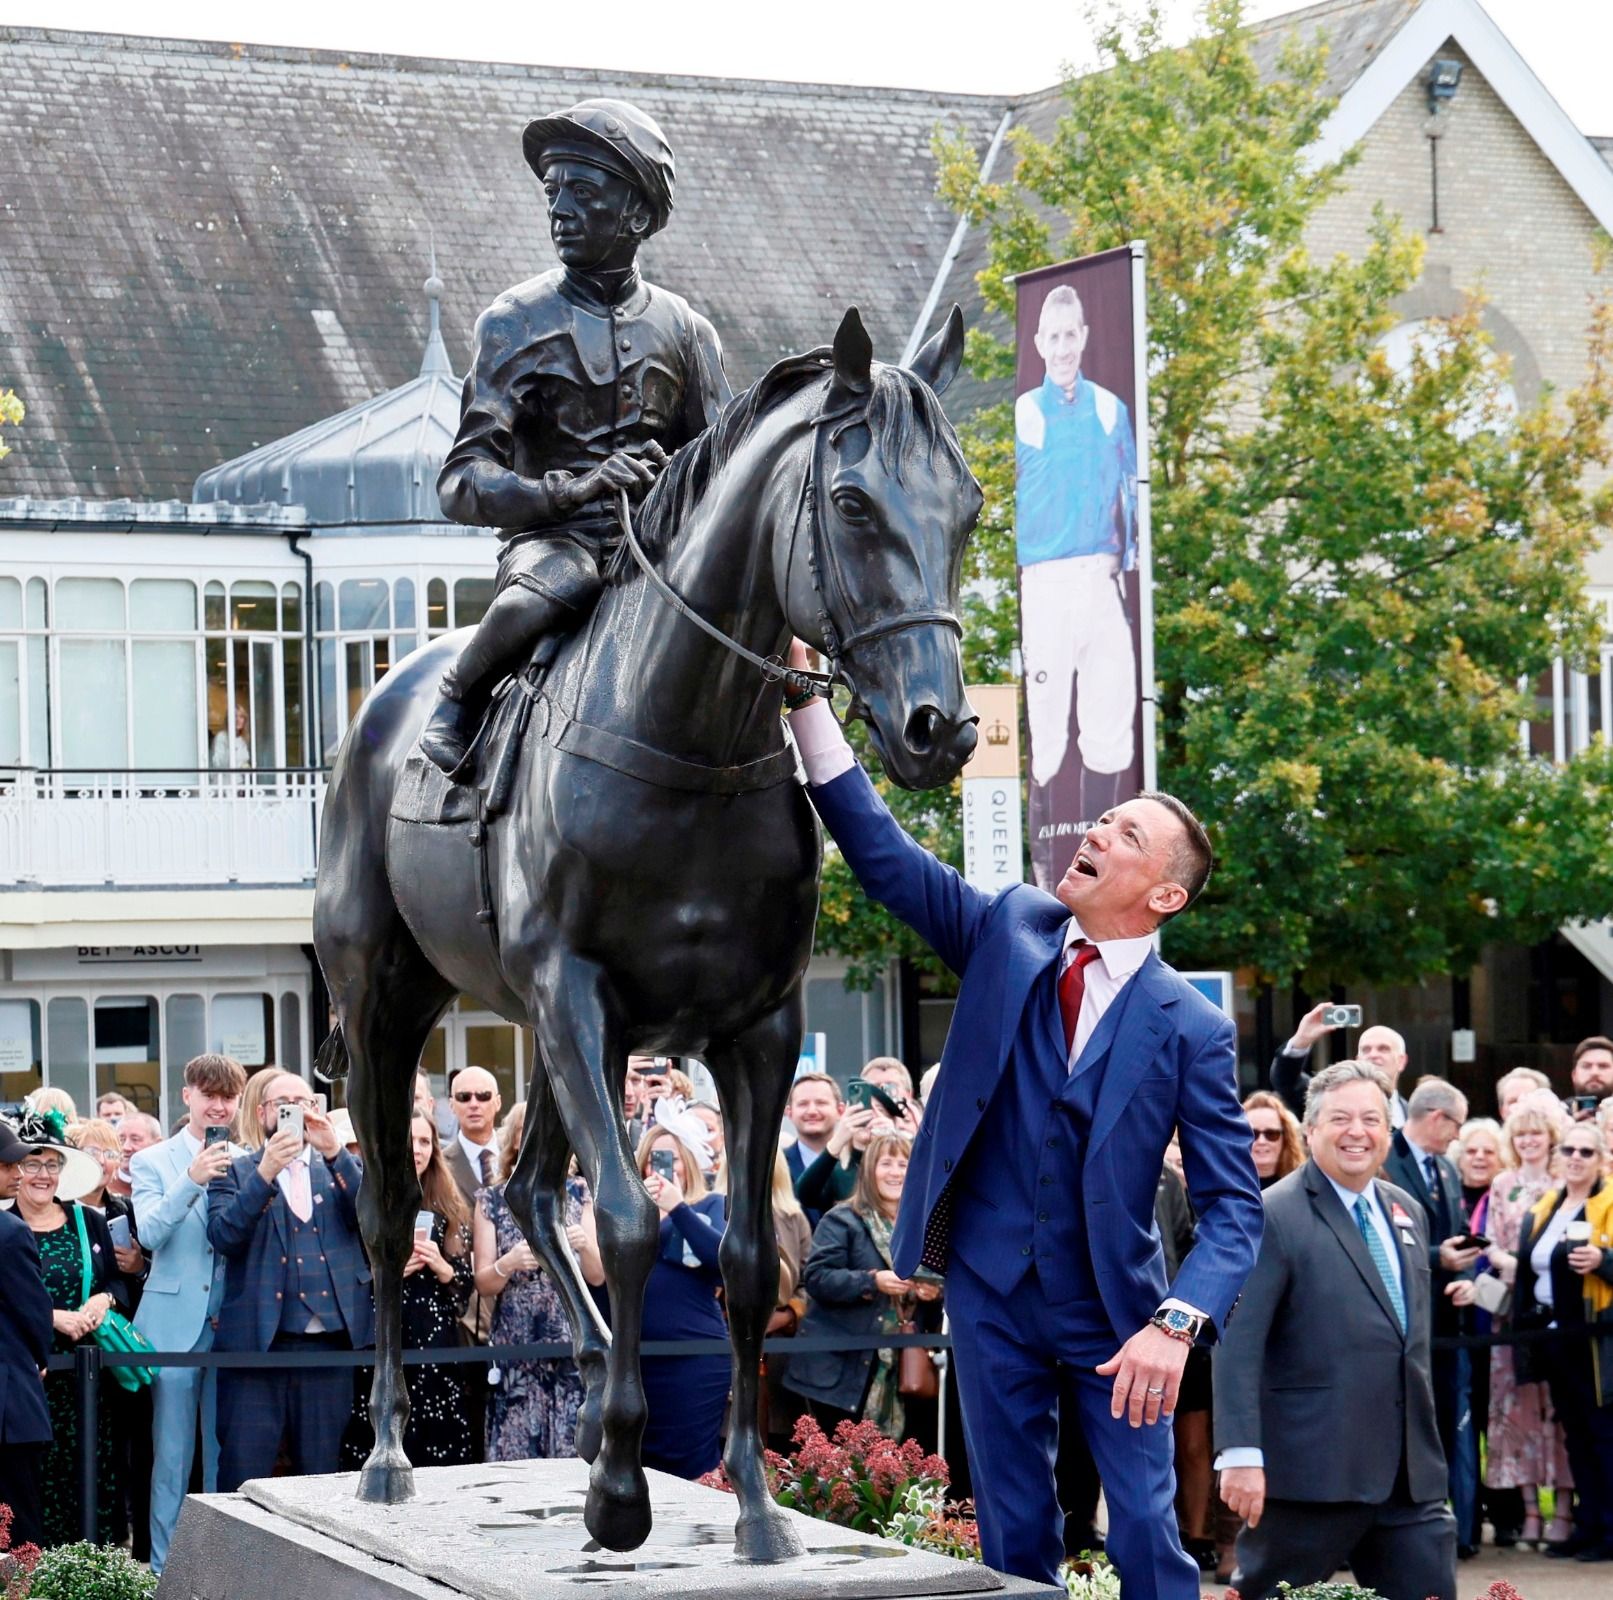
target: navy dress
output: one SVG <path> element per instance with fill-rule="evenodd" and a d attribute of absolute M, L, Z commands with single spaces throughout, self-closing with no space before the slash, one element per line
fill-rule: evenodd
<path fill-rule="evenodd" d="M 643 1325 L 644 1341 L 728 1337 L 725 1317 L 715 1295 L 722 1282 L 717 1257 L 725 1221 L 725 1201 L 721 1195 L 712 1195 L 681 1205 L 661 1219 L 658 1254 L 646 1288 Z M 720 1464 L 721 1427 L 730 1385 L 730 1358 L 715 1354 L 643 1359 L 643 1380 L 648 1406 L 648 1421 L 643 1443 L 643 1465 L 693 1480 Z"/>

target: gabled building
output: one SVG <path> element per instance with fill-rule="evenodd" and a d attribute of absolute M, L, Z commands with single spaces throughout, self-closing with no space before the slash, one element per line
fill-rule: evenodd
<path fill-rule="evenodd" d="M 676 145 L 681 183 L 672 226 L 645 250 L 646 275 L 682 292 L 717 325 L 737 388 L 784 354 L 825 341 L 847 303 L 860 305 L 882 359 L 910 353 L 956 299 L 974 320 L 982 245 L 936 198 L 930 140 L 937 123 L 963 128 L 988 164 L 1007 163 L 1011 127 L 1050 131 L 1061 104 L 1057 90 L 1020 99 L 591 72 L 167 41 L 1 28 L 0 147 L 24 154 L 0 169 L 0 380 L 30 408 L 0 475 L 0 971 L 0 1101 L 55 1081 L 84 1102 L 114 1083 L 171 1119 L 184 1060 L 206 1046 L 305 1070 L 324 1028 L 325 1000 L 307 945 L 322 777 L 353 711 L 379 674 L 426 638 L 479 617 L 491 594 L 494 539 L 442 520 L 433 482 L 457 421 L 457 382 L 475 313 L 501 290 L 551 263 L 539 190 L 519 155 L 519 130 L 534 112 L 598 93 L 630 97 L 661 119 Z M 1352 250 L 1378 198 L 1429 233 L 1428 272 L 1406 303 L 1402 341 L 1480 282 L 1520 400 L 1579 379 L 1594 233 L 1613 222 L 1613 151 L 1574 130 L 1475 0 L 1329 0 L 1260 27 L 1265 52 L 1293 27 L 1328 34 L 1337 107 L 1321 153 L 1360 143 L 1363 159 L 1317 225 L 1316 248 Z M 1375 1014 L 1406 1025 L 1420 1071 L 1445 1065 L 1451 1024 L 1472 1020 L 1485 1063 L 1552 1062 L 1566 1040 L 1613 1025 L 1613 944 L 1603 928 L 1531 952 L 1499 951 L 1468 987 L 1369 996 Z M 842 1075 L 882 1051 L 930 1060 L 946 1015 L 895 965 L 871 994 L 845 991 L 839 963 L 818 958 L 808 980 L 809 1025 Z M 1612 725 L 1610 645 L 1594 674 L 1559 672 L 1538 687 L 1549 717 L 1526 731 L 1542 755 L 1562 757 Z M 501 1074 L 507 1103 L 523 1090 L 526 1044 L 512 1027 L 460 1004 L 435 1035 L 426 1062 L 437 1072 L 474 1061 Z M 1589 572 L 1613 627 L 1613 552 L 1602 551 Z M 1250 1067 L 1281 1012 L 1243 1018 Z M 1460 66 L 1454 93 L 1429 110 L 1434 63 Z M 955 415 L 997 396 L 978 384 L 948 394 Z"/>

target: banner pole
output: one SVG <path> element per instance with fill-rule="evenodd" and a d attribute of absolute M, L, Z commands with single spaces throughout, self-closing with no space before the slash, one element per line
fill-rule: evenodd
<path fill-rule="evenodd" d="M 1156 710 L 1157 702 L 1154 647 L 1154 609 L 1151 510 L 1151 441 L 1148 404 L 1148 347 L 1146 301 L 1146 241 L 1134 240 L 1128 243 L 1132 272 L 1133 342 L 1135 369 L 1135 419 L 1138 482 L 1137 493 L 1140 657 L 1140 689 L 1142 704 L 1142 756 L 1144 788 L 1157 788 Z"/>

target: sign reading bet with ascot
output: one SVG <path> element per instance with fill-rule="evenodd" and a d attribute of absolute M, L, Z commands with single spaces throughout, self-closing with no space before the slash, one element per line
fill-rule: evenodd
<path fill-rule="evenodd" d="M 970 687 L 967 694 L 979 717 L 979 743 L 961 775 L 964 876 L 972 884 L 990 893 L 1023 880 L 1023 827 L 1019 759 L 1019 718 L 1017 685 L 987 685 Z"/>

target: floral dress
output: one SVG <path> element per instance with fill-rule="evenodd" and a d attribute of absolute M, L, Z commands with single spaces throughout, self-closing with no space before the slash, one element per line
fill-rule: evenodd
<path fill-rule="evenodd" d="M 573 1359 L 501 1364 L 488 1403 L 486 1461 L 574 1458 L 577 1417 L 585 1392 Z M 514 1271 L 497 1297 L 489 1340 L 491 1345 L 572 1341 L 571 1327 L 560 1296 L 547 1272 L 541 1267 L 533 1271 Z M 494 1227 L 496 1252 L 503 1256 L 525 1240 L 506 1201 L 503 1183 L 480 1190 L 476 1203 Z M 578 1225 L 589 1193 L 580 1177 L 567 1182 L 566 1225 Z"/>
<path fill-rule="evenodd" d="M 74 1371 L 48 1373 L 45 1389 L 53 1436 L 42 1475 L 44 1547 L 74 1543 L 81 1539 L 76 1381 Z M 65 1226 L 36 1236 L 44 1284 L 54 1309 L 77 1310 L 84 1301 L 82 1254 L 78 1232 L 70 1217 Z M 116 1447 L 110 1411 L 114 1386 L 104 1371 L 99 1387 L 99 1422 L 97 1442 L 97 1527 L 100 1543 L 120 1543 L 125 1532 L 121 1497 L 116 1468 Z M 53 1336 L 52 1354 L 73 1353 L 76 1343 L 59 1332 Z"/>
<path fill-rule="evenodd" d="M 1511 1488 L 1544 1485 L 1567 1488 L 1573 1485 L 1561 1424 L 1556 1421 L 1546 1383 L 1517 1384 L 1512 1346 L 1498 1345 L 1491 1350 L 1490 1401 L 1486 1487 Z M 1553 1184 L 1548 1175 L 1535 1179 L 1511 1170 L 1499 1173 L 1491 1184 L 1487 1217 L 1487 1235 L 1508 1253 L 1516 1253 L 1525 1216 Z"/>
<path fill-rule="evenodd" d="M 411 1409 L 404 1437 L 405 1452 L 414 1465 L 437 1466 L 469 1464 L 477 1461 L 466 1386 L 482 1369 L 469 1364 L 409 1365 L 405 1370 Z M 407 1349 L 452 1349 L 459 1345 L 458 1325 L 473 1289 L 470 1229 L 461 1226 L 451 1254 L 447 1243 L 445 1218 L 434 1216 L 432 1236 L 455 1275 L 446 1285 L 427 1269 L 404 1278 L 402 1285 L 403 1346 Z M 368 1413 L 373 1369 L 358 1368 L 353 1415 L 342 1441 L 342 1469 L 359 1470 L 373 1446 L 374 1436 Z"/>

